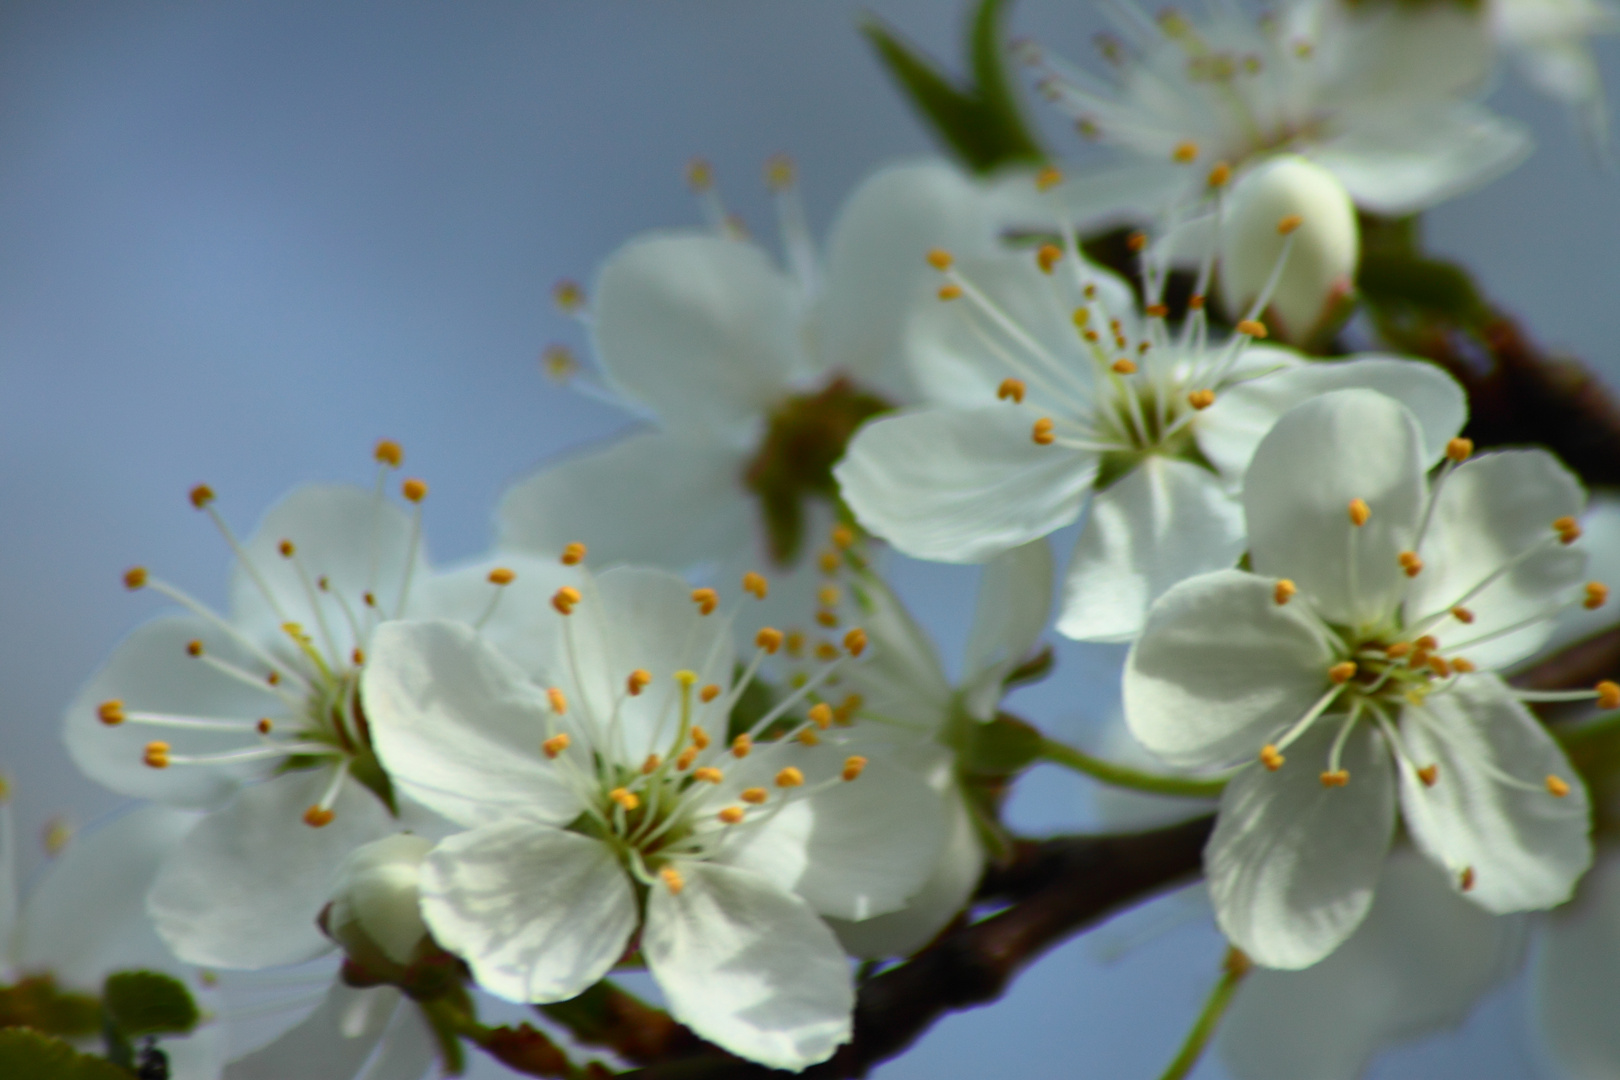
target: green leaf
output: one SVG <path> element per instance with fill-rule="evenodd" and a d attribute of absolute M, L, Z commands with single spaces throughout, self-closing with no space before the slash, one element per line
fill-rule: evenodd
<path fill-rule="evenodd" d="M 1004 20 L 1011 0 L 980 0 L 969 25 L 967 52 L 973 79 L 965 86 L 876 17 L 868 16 L 860 28 L 876 50 L 879 58 L 912 105 L 936 136 L 970 169 L 983 174 L 1012 163 L 1039 163 L 1047 157 L 1024 121 L 1017 96 L 1005 66 Z"/>
<path fill-rule="evenodd" d="M 199 1020 L 199 1011 L 189 992 L 181 982 L 165 974 L 149 971 L 131 971 L 110 974 L 104 983 L 103 1004 L 109 1023 L 121 1034 L 130 1038 L 163 1034 L 182 1034 L 191 1031 Z"/>
<path fill-rule="evenodd" d="M 0 1028 L 27 1027 L 49 1034 L 73 1037 L 90 1035 L 101 1029 L 101 1005 L 94 996 L 61 990 L 49 974 L 27 977 L 10 987 L 0 987 Z"/>
<path fill-rule="evenodd" d="M 1482 317 L 1487 308 L 1466 271 L 1448 262 L 1415 256 L 1370 253 L 1363 254 L 1357 284 L 1368 303 L 1376 306 L 1412 309 L 1422 313 L 1440 315 L 1458 323 L 1469 324 Z"/>
<path fill-rule="evenodd" d="M 31 1029 L 12 1028 L 0 1031 L 0 1076 L 10 1080 L 131 1080 L 131 1073 L 104 1059 L 80 1053 L 66 1043 Z"/>

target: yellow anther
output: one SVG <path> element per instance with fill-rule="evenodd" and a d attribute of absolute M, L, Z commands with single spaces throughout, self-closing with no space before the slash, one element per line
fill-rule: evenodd
<path fill-rule="evenodd" d="M 1319 777 L 1322 786 L 1326 788 L 1343 787 L 1348 784 L 1350 776 L 1347 770 L 1342 769 L 1322 772 Z"/>
<path fill-rule="evenodd" d="M 942 272 L 947 270 L 953 265 L 953 257 L 949 252 L 935 247 L 928 252 L 926 258 L 928 263 L 937 270 Z"/>
<path fill-rule="evenodd" d="M 1439 770 L 1437 764 L 1431 764 L 1416 770 L 1416 773 L 1420 781 L 1427 787 L 1432 787 L 1438 782 Z"/>
<path fill-rule="evenodd" d="M 650 753 L 646 757 L 640 770 L 642 775 L 650 775 L 658 769 L 662 762 L 661 756 L 655 753 Z"/>
<path fill-rule="evenodd" d="M 1406 655 L 1411 652 L 1413 647 L 1411 643 L 1407 642 L 1397 642 L 1386 647 L 1384 651 L 1387 656 L 1392 659 L 1398 659 Z"/>
<path fill-rule="evenodd" d="M 1005 378 L 997 389 L 997 397 L 1001 400 L 1011 400 L 1016 403 L 1022 403 L 1026 395 L 1026 385 L 1020 380 L 1013 378 Z"/>
<path fill-rule="evenodd" d="M 413 503 L 419 503 L 428 495 L 428 485 L 422 480 L 418 478 L 408 478 L 402 483 L 401 491 L 404 498 Z"/>
<path fill-rule="evenodd" d="M 1161 303 L 1146 305 L 1145 314 L 1151 318 L 1166 318 L 1169 314 L 1169 309 L 1168 305 Z M 1141 343 L 1146 346 L 1147 342 Z"/>
<path fill-rule="evenodd" d="M 829 662 L 838 659 L 841 655 L 836 645 L 826 641 L 817 642 L 814 652 L 816 658 L 824 662 Z"/>
<path fill-rule="evenodd" d="M 1282 767 L 1286 760 L 1274 744 L 1266 744 L 1260 749 L 1259 758 L 1262 765 L 1269 771 L 1275 772 Z"/>
<path fill-rule="evenodd" d="M 556 687 L 547 688 L 547 698 L 552 711 L 557 714 L 566 713 L 568 704 L 566 696 L 562 690 Z"/>
<path fill-rule="evenodd" d="M 1288 235 L 1296 231 L 1303 223 L 1303 216 L 1296 214 L 1283 216 L 1277 223 L 1277 231 L 1279 235 Z"/>
<path fill-rule="evenodd" d="M 665 866 L 659 872 L 659 877 L 672 895 L 678 895 L 684 887 L 684 880 L 678 871 L 672 866 Z"/>
<path fill-rule="evenodd" d="M 1045 274 L 1051 274 L 1064 252 L 1055 244 L 1047 243 L 1042 245 L 1036 252 L 1036 260 L 1039 267 Z"/>
<path fill-rule="evenodd" d="M 1061 171 L 1051 166 L 1046 166 L 1037 173 L 1035 179 L 1035 184 L 1038 190 L 1044 192 L 1061 183 L 1063 179 Z"/>
<path fill-rule="evenodd" d="M 1257 320 L 1246 319 L 1240 321 L 1236 327 L 1238 333 L 1256 339 L 1264 339 L 1268 337 L 1268 331 L 1265 325 Z"/>
<path fill-rule="evenodd" d="M 693 725 L 690 734 L 692 745 L 696 747 L 700 751 L 708 748 L 711 744 L 711 739 L 705 729 L 700 726 Z"/>
<path fill-rule="evenodd" d="M 847 525 L 840 524 L 833 527 L 830 533 L 830 541 L 837 550 L 846 550 L 852 546 L 855 540 L 854 531 Z"/>
<path fill-rule="evenodd" d="M 1117 374 L 1122 375 L 1127 375 L 1134 374 L 1137 370 L 1137 364 L 1128 358 L 1120 358 L 1111 365 L 1111 370 Z"/>
<path fill-rule="evenodd" d="M 1273 594 L 1274 602 L 1279 606 L 1287 604 L 1298 591 L 1297 587 L 1291 579 L 1279 579 L 1274 587 Z"/>
<path fill-rule="evenodd" d="M 1172 160 L 1177 163 L 1186 164 L 1195 161 L 1199 151 L 1196 143 L 1189 141 L 1183 141 L 1176 146 L 1172 152 Z"/>
<path fill-rule="evenodd" d="M 857 779 L 862 773 L 867 764 L 867 759 L 859 755 L 850 755 L 845 761 L 841 773 L 842 779 L 847 782 Z"/>
<path fill-rule="evenodd" d="M 1608 586 L 1600 582 L 1593 581 L 1586 584 L 1584 588 L 1585 594 L 1583 605 L 1586 609 L 1593 610 L 1600 608 L 1605 604 L 1609 594 Z"/>
<path fill-rule="evenodd" d="M 304 812 L 302 820 L 305 824 L 313 828 L 321 828 L 331 823 L 336 818 L 333 810 L 316 805 L 312 805 Z"/>
<path fill-rule="evenodd" d="M 786 154 L 776 153 L 767 158 L 764 168 L 765 183 L 771 191 L 778 192 L 793 186 L 795 179 L 795 165 L 793 159 Z"/>
<path fill-rule="evenodd" d="M 717 698 L 721 692 L 721 687 L 717 684 L 710 683 L 704 686 L 699 693 L 699 697 L 702 702 L 706 704 L 711 702 Z"/>
<path fill-rule="evenodd" d="M 503 587 L 512 583 L 516 577 L 515 572 L 508 567 L 495 567 L 488 572 L 487 579 L 491 584 Z"/>
<path fill-rule="evenodd" d="M 713 588 L 703 587 L 691 591 L 691 599 L 698 607 L 701 615 L 709 615 L 717 608 L 719 599 L 718 594 Z"/>
<path fill-rule="evenodd" d="M 802 654 L 805 644 L 805 637 L 801 631 L 793 630 L 786 635 L 784 642 L 785 647 L 789 655 L 796 658 Z"/>
<path fill-rule="evenodd" d="M 1361 527 L 1370 519 L 1370 508 L 1364 500 L 1358 497 L 1351 500 L 1347 509 L 1349 519 L 1354 526 Z"/>
<path fill-rule="evenodd" d="M 728 806 L 723 808 L 718 812 L 717 816 L 722 823 L 730 825 L 740 823 L 745 818 L 745 809 L 740 806 Z"/>
<path fill-rule="evenodd" d="M 111 699 L 101 703 L 97 710 L 97 716 L 101 723 L 108 726 L 116 726 L 124 722 L 126 718 L 122 701 L 116 699 Z"/>
<path fill-rule="evenodd" d="M 578 373 L 580 366 L 572 351 L 565 345 L 554 343 L 545 347 L 541 356 L 542 369 L 547 377 L 558 383 L 565 383 Z"/>
<path fill-rule="evenodd" d="M 732 756 L 738 759 L 746 758 L 751 753 L 753 746 L 752 737 L 746 733 L 741 733 L 734 738 L 731 745 Z"/>
<path fill-rule="evenodd" d="M 138 590 L 144 587 L 148 579 L 148 571 L 143 567 L 136 566 L 131 568 L 124 573 L 122 580 L 125 587 L 132 591 Z"/>
<path fill-rule="evenodd" d="M 205 484 L 198 484 L 191 489 L 188 496 L 193 508 L 202 509 L 214 501 L 216 496 L 212 488 Z"/>
<path fill-rule="evenodd" d="M 959 298 L 963 295 L 963 290 L 961 286 L 955 283 L 948 283 L 939 287 L 936 294 L 939 300 L 944 301 L 952 301 Z"/>
<path fill-rule="evenodd" d="M 1475 620 L 1475 614 L 1469 609 L 1462 606 L 1456 606 L 1451 609 L 1450 614 L 1461 623 L 1468 624 L 1472 624 Z"/>
<path fill-rule="evenodd" d="M 1080 307 L 1075 309 L 1072 315 L 1072 321 L 1077 328 L 1083 328 L 1088 324 L 1090 317 L 1089 309 L 1084 307 Z"/>
<path fill-rule="evenodd" d="M 619 787 L 609 791 L 609 798 L 625 811 L 633 811 L 640 806 L 640 799 L 636 794 L 623 787 Z"/>
<path fill-rule="evenodd" d="M 1455 657 L 1450 659 L 1450 664 L 1454 672 L 1461 674 L 1471 673 L 1477 670 L 1476 665 L 1470 660 L 1465 657 Z"/>
<path fill-rule="evenodd" d="M 1577 521 L 1573 517 L 1565 516 L 1557 519 L 1552 523 L 1553 529 L 1559 533 L 1560 542 L 1567 545 L 1572 543 L 1581 536 L 1582 531 Z"/>
<path fill-rule="evenodd" d="M 866 632 L 860 628 L 853 628 L 844 635 L 842 643 L 851 656 L 859 657 L 868 645 L 868 638 Z"/>
<path fill-rule="evenodd" d="M 804 782 L 803 772 L 796 767 L 789 766 L 780 770 L 775 777 L 775 785 L 782 788 L 789 788 L 802 786 Z"/>
<path fill-rule="evenodd" d="M 818 603 L 825 607 L 834 607 L 841 601 L 841 593 L 838 586 L 829 584 L 821 587 L 817 590 L 817 597 Z"/>
<path fill-rule="evenodd" d="M 1557 798 L 1565 798 L 1570 792 L 1570 785 L 1563 779 L 1555 775 L 1549 774 L 1544 781 L 1549 794 Z"/>
<path fill-rule="evenodd" d="M 694 746 L 690 746 L 680 754 L 676 760 L 676 768 L 679 772 L 690 768 L 698 753 L 698 748 Z"/>
<path fill-rule="evenodd" d="M 1206 305 L 1206 297 L 1201 294 L 1194 294 L 1189 297 L 1188 304 L 1189 311 L 1203 310 Z"/>
<path fill-rule="evenodd" d="M 820 626 L 830 629 L 835 628 L 839 625 L 839 621 L 836 612 L 829 610 L 820 610 L 815 613 L 814 619 Z"/>
<path fill-rule="evenodd" d="M 757 805 L 764 804 L 768 799 L 768 793 L 766 789 L 761 787 L 750 787 L 742 791 L 739 797 L 746 803 Z"/>
<path fill-rule="evenodd" d="M 275 686 L 281 682 L 281 674 L 277 671 L 272 671 L 265 676 L 268 685 Z M 197 652 L 191 655 L 200 655 L 201 652 L 200 643 L 195 643 L 199 645 Z"/>
<path fill-rule="evenodd" d="M 1463 868 L 1459 875 L 1459 886 L 1462 892 L 1466 892 L 1471 891 L 1474 886 L 1476 878 L 1475 870 L 1470 866 Z"/>
<path fill-rule="evenodd" d="M 781 631 L 771 627 L 763 627 L 757 633 L 755 639 L 756 646 L 769 654 L 775 654 L 781 647 L 784 641 L 784 636 Z"/>
<path fill-rule="evenodd" d="M 554 609 L 563 615 L 570 615 L 575 605 L 579 603 L 582 597 L 578 589 L 571 586 L 563 586 L 556 591 L 551 599 L 551 603 Z"/>
<path fill-rule="evenodd" d="M 143 760 L 146 765 L 153 768 L 166 768 L 170 763 L 169 755 L 170 747 L 168 743 L 161 741 L 151 741 L 146 744 L 143 753 Z"/>
<path fill-rule="evenodd" d="M 1454 437 L 1448 441 L 1446 448 L 1446 457 L 1454 462 L 1461 463 L 1471 457 L 1474 451 L 1474 444 L 1472 440 L 1464 437 Z"/>
<path fill-rule="evenodd" d="M 1148 242 L 1148 238 L 1146 232 L 1136 231 L 1129 234 L 1126 239 L 1127 249 L 1134 253 L 1138 253 L 1144 250 Z"/>
<path fill-rule="evenodd" d="M 1439 647 L 1437 638 L 1430 634 L 1426 634 L 1419 637 L 1415 642 L 1415 647 L 1421 650 L 1431 651 Z"/>
<path fill-rule="evenodd" d="M 1439 677 L 1445 678 L 1450 676 L 1452 672 L 1452 667 L 1446 659 L 1438 654 L 1430 654 L 1427 658 L 1427 665 Z"/>
<path fill-rule="evenodd" d="M 1043 417 L 1035 421 L 1032 428 L 1032 441 L 1038 445 L 1049 445 L 1055 441 L 1054 422 L 1051 418 Z"/>
<path fill-rule="evenodd" d="M 833 719 L 833 710 L 829 704 L 822 702 L 811 707 L 807 714 L 809 720 L 822 730 L 826 730 L 831 726 Z"/>
<path fill-rule="evenodd" d="M 1216 399 L 1214 391 L 1210 389 L 1200 389 L 1190 392 L 1187 396 L 1188 403 L 1193 409 L 1201 411 L 1213 405 Z"/>
<path fill-rule="evenodd" d="M 259 734 L 264 735 L 270 734 L 273 728 L 273 721 L 269 718 L 260 718 L 255 726 Z"/>
<path fill-rule="evenodd" d="M 761 573 L 750 571 L 742 575 L 742 585 L 743 591 L 753 596 L 758 600 L 763 600 L 767 597 L 769 590 L 769 585 L 767 580 Z"/>
<path fill-rule="evenodd" d="M 724 777 L 721 770 L 712 766 L 706 766 L 695 769 L 692 775 L 695 780 L 717 784 L 721 783 Z"/>
<path fill-rule="evenodd" d="M 694 157 L 686 164 L 685 177 L 688 184 L 694 191 L 702 192 L 710 189 L 713 184 L 713 172 L 712 167 L 706 159 L 699 157 Z"/>
<path fill-rule="evenodd" d="M 296 551 L 295 545 L 289 539 L 283 539 L 278 544 L 278 552 L 284 558 L 292 558 Z"/>
<path fill-rule="evenodd" d="M 587 547 L 583 542 L 569 542 L 563 549 L 560 558 L 562 564 L 568 566 L 574 566 L 582 563 L 587 554 Z"/>
<path fill-rule="evenodd" d="M 389 439 L 381 439 L 374 445 L 374 460 L 393 468 L 398 468 L 403 462 L 403 449 L 399 442 Z"/>
<path fill-rule="evenodd" d="M 627 690 L 630 696 L 639 696 L 653 680 L 650 672 L 644 669 L 635 669 L 628 676 L 626 682 Z"/>
<path fill-rule="evenodd" d="M 818 566 L 822 573 L 830 575 L 835 573 L 840 569 L 842 562 L 839 554 L 835 550 L 827 549 L 818 554 Z"/>
<path fill-rule="evenodd" d="M 1216 164 L 1207 175 L 1207 183 L 1210 188 L 1219 188 L 1224 186 L 1230 181 L 1232 173 L 1231 165 L 1223 161 Z"/>
<path fill-rule="evenodd" d="M 1609 680 L 1605 680 L 1597 683 L 1595 687 L 1599 707 L 1606 710 L 1620 709 L 1620 684 Z"/>
<path fill-rule="evenodd" d="M 1336 685 L 1342 685 L 1354 677 L 1357 671 L 1357 664 L 1353 661 L 1346 660 L 1333 665 L 1328 670 L 1328 679 Z"/>
<path fill-rule="evenodd" d="M 571 739 L 567 733 L 560 733 L 547 739 L 542 742 L 542 751 L 548 759 L 554 759 L 570 745 Z"/>

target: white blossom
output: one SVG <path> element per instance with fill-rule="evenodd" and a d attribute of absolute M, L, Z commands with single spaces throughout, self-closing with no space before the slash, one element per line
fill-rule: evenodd
<path fill-rule="evenodd" d="M 1550 907 L 1564 901 L 1591 859 L 1587 793 L 1557 744 L 1521 702 L 1548 696 L 1515 692 L 1489 671 L 1531 653 L 1544 641 L 1559 610 L 1603 599 L 1602 585 L 1579 586 L 1586 553 L 1572 545 L 1584 496 L 1578 483 L 1545 451 L 1500 451 L 1471 460 L 1465 439 L 1447 446 L 1447 463 L 1431 487 L 1423 475 L 1434 458 L 1408 409 L 1377 393 L 1343 389 L 1298 406 L 1278 421 L 1254 455 L 1243 489 L 1252 571 L 1221 571 L 1185 581 L 1157 601 L 1128 660 L 1124 688 L 1127 722 L 1146 747 L 1173 764 L 1205 768 L 1250 760 L 1228 782 L 1204 863 L 1219 923 L 1232 942 L 1264 966 L 1294 969 L 1315 964 L 1346 939 L 1366 915 L 1395 830 L 1397 800 L 1412 843 L 1446 872 L 1454 888 L 1488 911 L 1499 913 Z M 1595 691 L 1551 696 L 1590 700 Z"/>
<path fill-rule="evenodd" d="M 541 685 L 463 626 L 445 622 L 396 622 L 379 629 L 362 687 L 381 759 L 400 788 L 466 830 L 437 844 L 422 869 L 422 912 L 438 943 L 467 960 L 480 987 L 512 1001 L 545 1002 L 573 998 L 637 950 L 658 982 L 673 1015 L 707 1039 L 752 1060 L 794 1070 L 825 1058 L 851 1034 L 852 974 L 823 915 L 858 920 L 896 910 L 918 891 L 937 859 L 945 819 L 937 796 L 908 771 L 817 744 L 826 715 L 792 716 L 838 667 L 836 659 L 744 731 L 728 732 L 731 712 L 761 663 L 783 644 L 781 633 L 761 631 L 760 646 L 738 676 L 728 617 L 713 614 L 718 597 L 662 571 L 620 567 L 559 592 L 553 603 L 563 624 Z M 845 634 L 850 652 L 865 649 L 862 631 Z"/>

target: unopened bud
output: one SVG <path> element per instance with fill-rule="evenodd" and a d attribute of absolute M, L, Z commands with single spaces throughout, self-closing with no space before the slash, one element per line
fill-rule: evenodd
<path fill-rule="evenodd" d="M 380 956 L 399 965 L 409 965 L 428 932 L 420 913 L 418 896 L 421 865 L 433 842 L 417 835 L 397 834 L 355 848 L 337 875 L 331 904 L 325 916 L 325 931 L 355 959 L 371 967 Z"/>
<path fill-rule="evenodd" d="M 1279 338 L 1296 343 L 1309 339 L 1328 322 L 1352 288 L 1359 258 L 1359 233 L 1352 201 L 1340 181 L 1326 168 L 1295 155 L 1279 155 L 1241 174 L 1227 198 L 1220 254 L 1220 282 L 1224 305 L 1234 319 L 1246 314 L 1270 279 L 1287 245 L 1288 258 L 1266 307 L 1268 328 Z"/>

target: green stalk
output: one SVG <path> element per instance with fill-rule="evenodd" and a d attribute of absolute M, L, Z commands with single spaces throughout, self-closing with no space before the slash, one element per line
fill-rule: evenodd
<path fill-rule="evenodd" d="M 1223 964 L 1223 974 L 1211 992 L 1200 1015 L 1188 1035 L 1179 1053 L 1162 1075 L 1160 1080 L 1183 1080 L 1197 1064 L 1214 1034 L 1240 983 L 1252 966 L 1246 955 L 1235 948 L 1229 948 Z"/>
<path fill-rule="evenodd" d="M 1065 767 L 1112 786 L 1168 797 L 1212 799 L 1219 797 L 1225 786 L 1226 780 L 1199 779 L 1158 774 L 1105 761 L 1058 741 L 1042 738 L 1038 759 Z"/>

